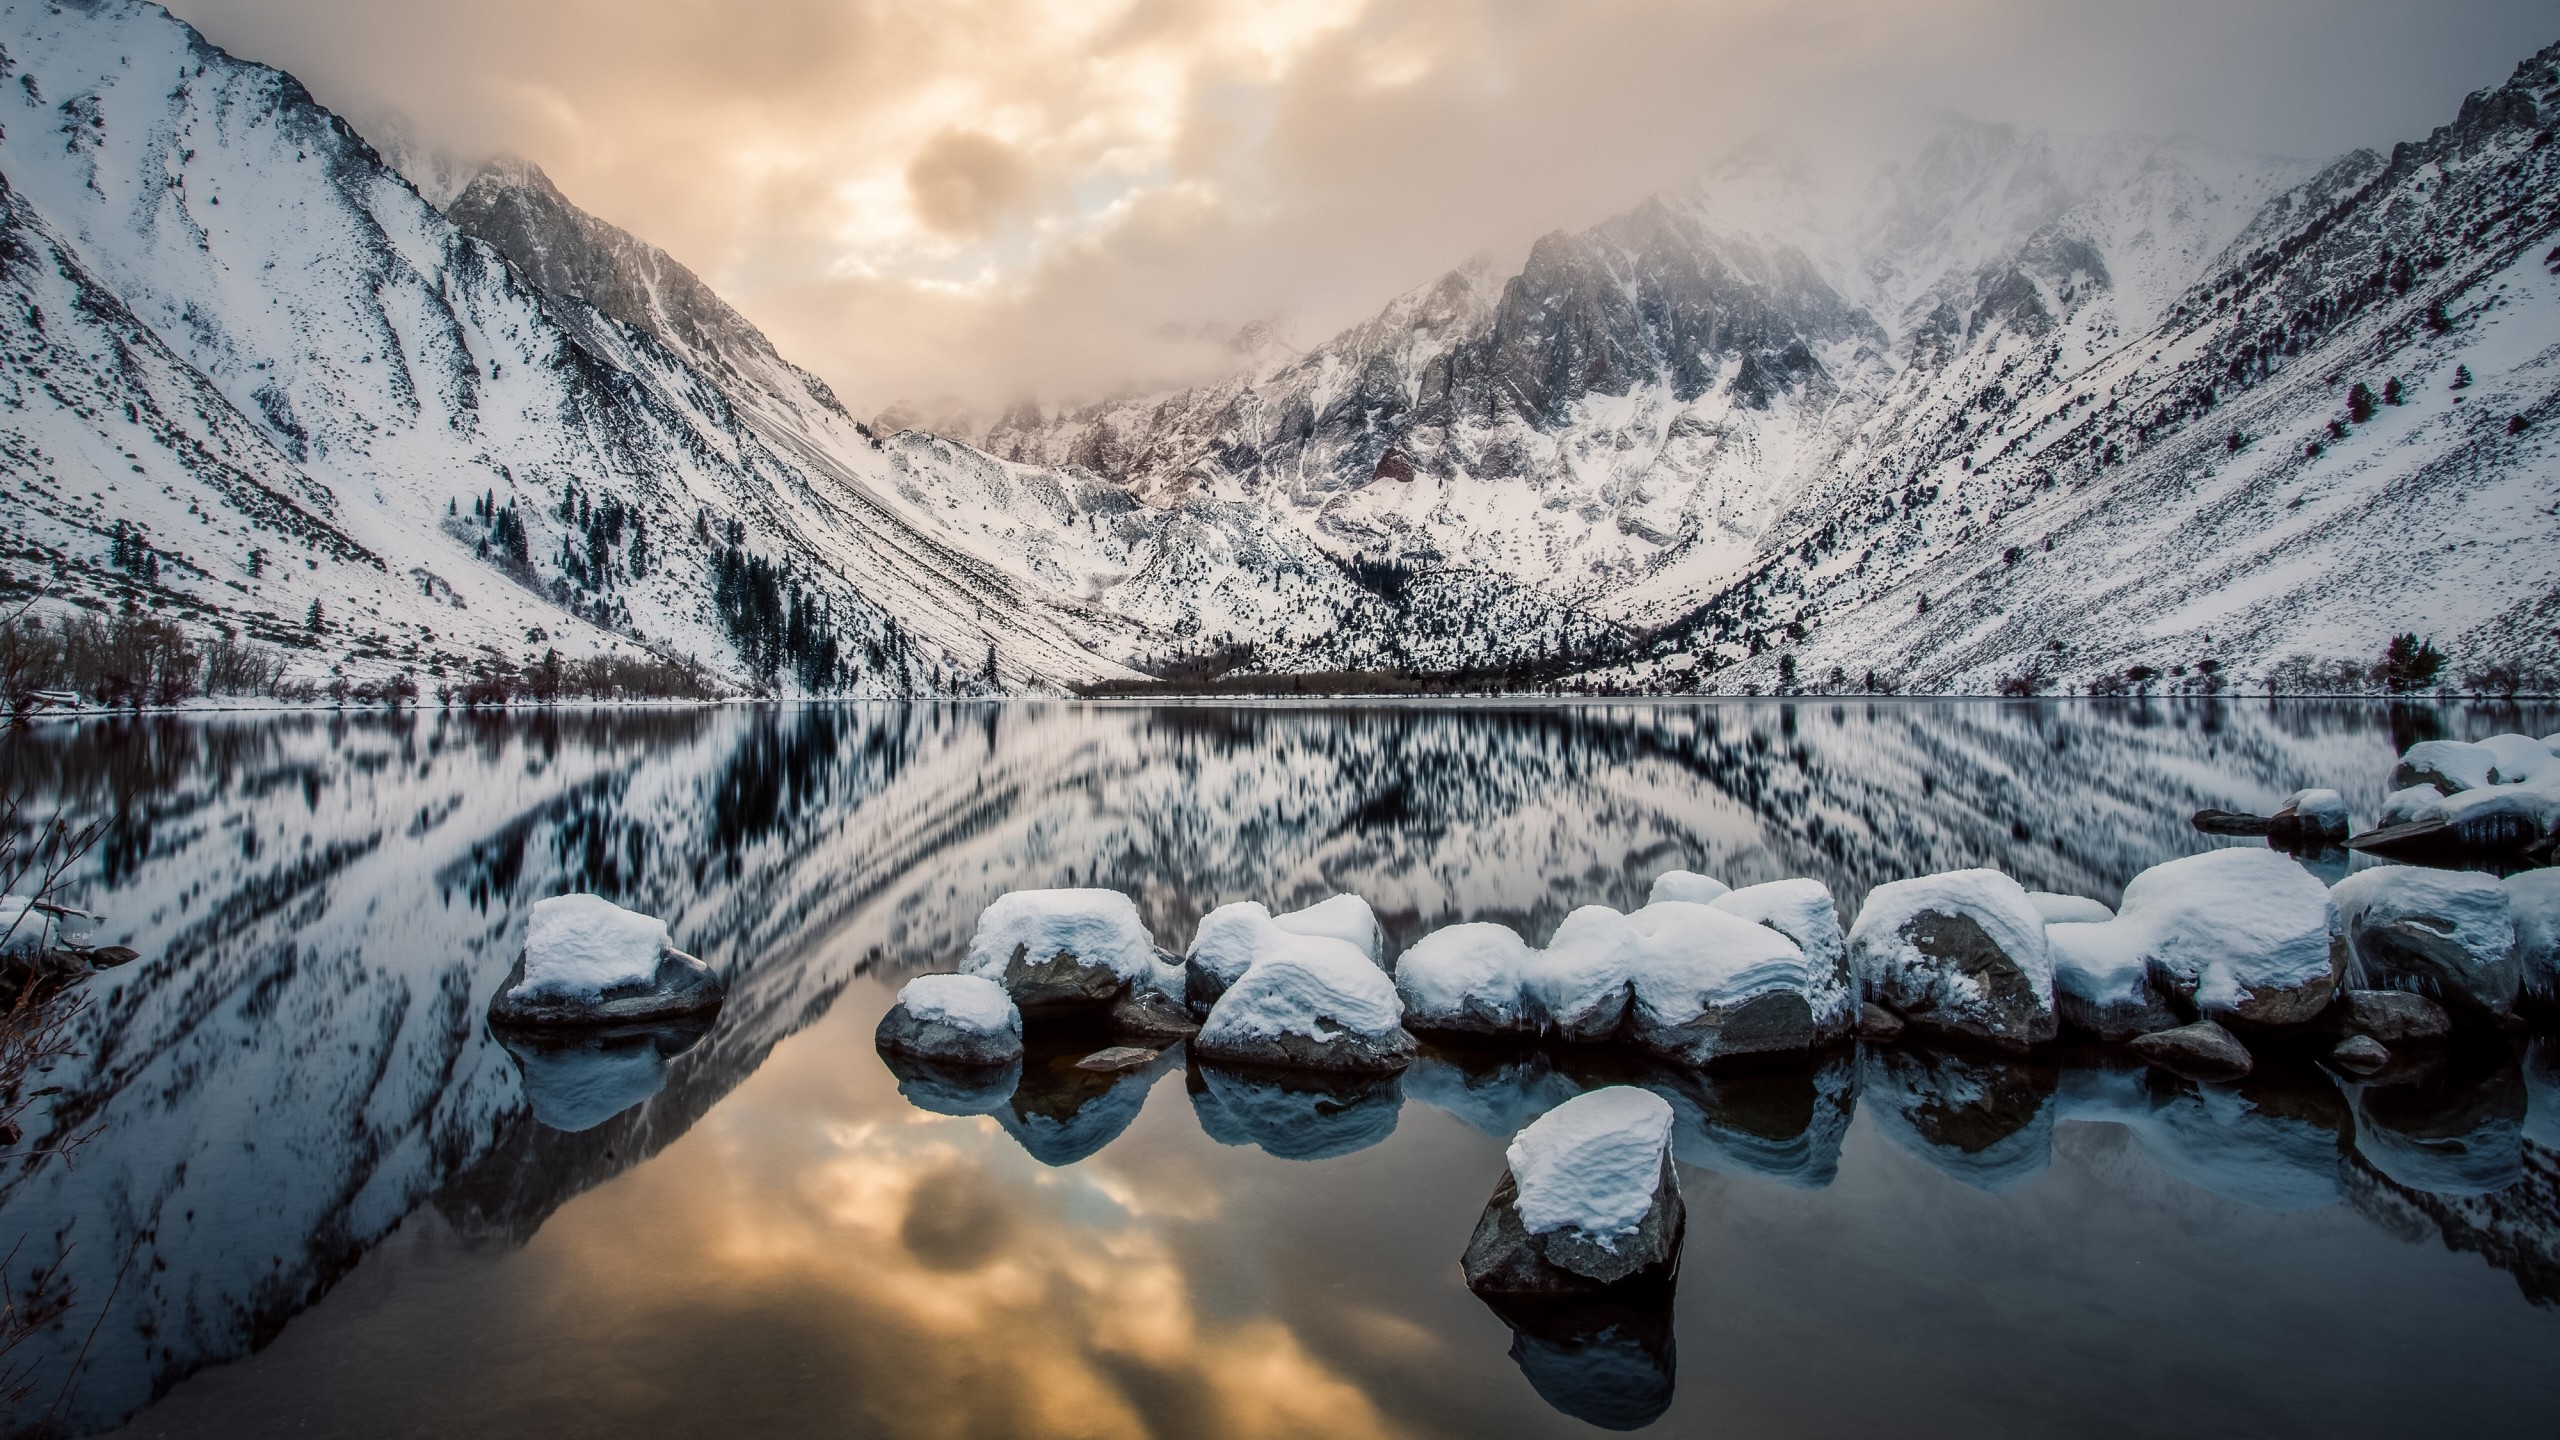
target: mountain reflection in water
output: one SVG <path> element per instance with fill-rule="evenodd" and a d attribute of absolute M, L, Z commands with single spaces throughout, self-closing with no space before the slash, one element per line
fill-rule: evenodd
<path fill-rule="evenodd" d="M 1700 1076 L 1577 1051 L 1434 1051 L 1399 1079 L 1339 1088 L 1219 1071 L 1172 1048 L 1146 1068 L 1095 1075 L 1049 1045 L 995 1077 L 885 1067 L 869 1032 L 905 972 L 951 965 L 983 904 L 1009 888 L 1083 883 L 1127 890 L 1168 944 L 1222 900 L 1367 895 L 1399 945 L 1456 920 L 1501 919 L 1538 939 L 1576 904 L 1637 905 L 1656 871 L 1684 865 L 1741 883 L 1812 874 L 1853 910 L 1880 881 L 1976 863 L 2109 902 L 2140 868 L 2213 844 L 2185 822 L 2206 805 L 2265 812 L 2299 785 L 2334 784 L 2370 816 L 2398 744 L 2557 724 L 2547 715 L 2265 702 L 2170 707 L 1823 701 L 1689 706 L 849 707 L 85 722 L 23 731 L 0 754 L 36 813 L 130 801 L 132 818 L 70 897 L 146 956 L 103 988 L 52 1123 L 99 1131 L 77 1162 L 0 1175 L 0 1228 L 65 1263 L 77 1303 L 33 1344 L 66 1388 L 57 1424 L 163 1432 L 440 1430 L 1468 1434 L 1697 1421 L 1737 1430 L 2040 1431 L 2265 1414 L 2337 1434 L 2508 1422 L 2555 1398 L 2545 1357 L 2560 1334 L 2560 1071 L 2547 1036 L 2427 1058 L 2348 1086 L 2305 1062 L 2206 1088 L 2086 1055 L 2028 1064 L 1905 1050 Z M 1644 1083 L 1672 1101 L 1693 1220 L 1676 1313 L 1493 1315 L 1458 1286 L 1455 1261 L 1516 1128 L 1584 1087 Z M 480 1022 L 533 899 L 579 888 L 661 916 L 732 984 L 708 1034 L 640 1034 L 511 1053 Z M 2423 1355 L 2392 1395 L 2354 1355 Z"/>

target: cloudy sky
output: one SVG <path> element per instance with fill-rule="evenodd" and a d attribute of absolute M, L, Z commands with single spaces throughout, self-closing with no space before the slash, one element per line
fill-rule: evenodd
<path fill-rule="evenodd" d="M 400 114 L 424 141 L 467 157 L 509 149 L 539 162 L 578 203 L 664 247 L 699 272 L 864 414 L 896 399 L 1080 395 L 1176 378 L 1222 362 L 1202 333 L 1271 317 L 1308 342 L 1480 251 L 1509 255 L 1543 230 L 1584 225 L 1697 174 L 1744 140 L 1771 135 L 1832 147 L 1886 144 L 1936 109 L 2065 130 L 2181 133 L 2247 151 L 2315 157 L 2421 134 L 2560 31 L 2549 0 L 1685 0 L 170 0 L 172 8 L 233 52 L 286 67 L 365 129 Z"/>

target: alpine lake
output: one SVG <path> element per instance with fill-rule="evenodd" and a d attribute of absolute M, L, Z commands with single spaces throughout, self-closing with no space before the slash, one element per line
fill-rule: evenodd
<path fill-rule="evenodd" d="M 2560 1027 L 2479 1033 L 2366 1081 L 2278 1046 L 2239 1084 L 2200 1085 L 2090 1046 L 2013 1059 L 1906 1042 L 1711 1073 L 1650 1068 L 1615 1050 L 1431 1046 L 1399 1079 L 1326 1090 L 1202 1066 L 1177 1045 L 1132 1070 L 1077 1068 L 1107 1038 L 1035 1028 L 1020 1076 L 977 1089 L 891 1068 L 872 1035 L 905 978 L 957 965 L 982 907 L 1010 889 L 1090 885 L 1126 891 L 1168 949 L 1217 903 L 1365 896 L 1398 947 L 1458 920 L 1503 921 L 1537 944 L 1577 905 L 1639 906 L 1661 870 L 1828 883 L 1846 920 L 1879 882 L 1976 865 L 2110 903 L 2142 868 L 2221 844 L 2188 823 L 2199 808 L 2268 813 L 2297 787 L 2335 786 L 2369 825 L 2398 750 L 2414 740 L 2560 731 L 2555 708 L 2288 701 L 2018 702 L 1812 698 L 1690 703 L 971 704 L 249 715 L 39 722 L 0 742 L 22 816 L 125 814 L 64 894 L 143 958 L 100 976 L 32 1134 L 87 1136 L 74 1153 L 0 1171 L 0 1242 L 17 1296 L 47 1266 L 55 1318 L 18 1351 L 36 1386 L 2 1424 L 33 1433 L 187 1436 L 1542 1436 L 1639 1429 L 1679 1436 L 2543 1435 L 2560 1415 Z M 1639 1083 L 1670 1099 L 1689 1229 L 1674 1298 L 1606 1313 L 1504 1316 L 1468 1293 L 1457 1263 L 1518 1128 L 1581 1089 Z M 536 899 L 581 890 L 661 918 L 730 985 L 708 1029 L 584 1046 L 510 1047 L 484 1021 Z M 2328 881 L 2371 861 L 2336 849 L 2300 857 Z"/>

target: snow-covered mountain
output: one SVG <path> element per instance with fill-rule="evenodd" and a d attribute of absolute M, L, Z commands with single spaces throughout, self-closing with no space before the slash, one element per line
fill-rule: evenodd
<path fill-rule="evenodd" d="M 899 693 L 1054 687 L 1165 667 L 1585 669 L 1632 688 L 2085 686 L 2135 663 L 2255 679 L 2288 655 L 2364 660 L 2406 628 L 2445 640 L 2457 659 L 2560 668 L 2560 533 L 2548 456 L 2560 285 L 2550 266 L 2552 51 L 2426 140 L 2317 167 L 2170 141 L 2071 138 L 1953 119 L 1876 173 L 1843 175 L 1763 145 L 1591 229 L 1542 239 L 1515 274 L 1466 265 L 1304 352 L 1255 336 L 1226 381 L 1062 410 L 1027 402 L 954 435 L 866 426 L 681 263 L 579 208 L 527 163 L 463 167 L 392 144 L 414 185 L 284 74 L 233 59 L 143 0 L 91 0 L 1 13 L 0 459 L 11 517 L 0 588 L 162 613 L 296 647 L 306 668 L 444 677 L 550 650 L 695 655 L 742 684 Z"/>
<path fill-rule="evenodd" d="M 1131 648 L 1127 624 L 1052 599 L 902 521 L 884 493 L 897 467 L 829 398 L 678 267 L 648 275 L 645 294 L 601 290 L 585 302 L 576 263 L 524 271 L 455 227 L 288 75 L 230 58 L 158 7 L 125 0 L 0 11 L 1 97 L 0 460 L 10 476 L 10 580 L 103 608 L 129 599 L 166 614 L 320 652 L 308 663 L 458 676 L 484 657 L 526 660 L 543 651 L 690 654 L 741 679 L 892 694 L 979 684 L 992 645 L 1005 683 L 1051 683 L 1128 674 L 1108 653 Z M 507 217 L 483 189 L 466 196 L 493 225 Z"/>

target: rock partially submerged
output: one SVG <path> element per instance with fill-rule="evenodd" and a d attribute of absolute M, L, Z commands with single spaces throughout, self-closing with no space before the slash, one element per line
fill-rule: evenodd
<path fill-rule="evenodd" d="M 2229 1030 L 2209 1020 L 2139 1036 L 2129 1047 L 2149 1062 L 2193 1079 L 2220 1081 L 2245 1077 L 2255 1066 L 2248 1049 Z"/>
<path fill-rule="evenodd" d="M 673 948 L 666 924 L 590 894 L 574 894 L 539 901 L 532 907 L 524 950 L 490 1004 L 489 1017 L 493 1024 L 523 1028 L 550 1028 L 637 1025 L 702 1014 L 717 1008 L 725 993 L 721 980 L 702 962 Z"/>
<path fill-rule="evenodd" d="M 2466 854 L 2528 851 L 2549 847 L 2560 830 L 2560 757 L 2547 741 L 2507 733 L 2477 743 L 2424 741 L 2405 752 L 2392 777 L 2394 792 L 2386 799 L 2374 830 L 2346 841 L 2353 848 L 2407 860 L 2458 858 Z"/>
<path fill-rule="evenodd" d="M 1686 1218 L 1671 1154 L 1672 1109 L 1662 1098 L 1631 1086 L 1598 1089 L 1566 1101 L 1521 1131 L 1506 1150 L 1507 1167 L 1479 1221 L 1462 1262 L 1468 1287 L 1482 1295 L 1529 1296 L 1562 1295 L 1671 1283 L 1676 1277 Z"/>
<path fill-rule="evenodd" d="M 1976 869 L 1894 882 L 1875 887 L 1846 941 L 1849 964 L 1865 994 L 1916 1027 L 2014 1050 L 2051 1042 L 2057 1031 L 2052 957 L 2043 920 L 2016 881 L 1996 871 Z"/>
<path fill-rule="evenodd" d="M 1659 901 L 1624 922 L 1641 942 L 1632 964 L 1625 1036 L 1640 1049 L 1683 1064 L 1702 1067 L 1729 1058 L 1809 1051 L 1844 1037 L 1853 1022 L 1854 992 L 1846 982 L 1836 922 L 1830 926 L 1830 957 L 1818 962 L 1782 931 L 1726 910 L 1724 898 L 1711 906 Z"/>
<path fill-rule="evenodd" d="M 2511 1013 L 2522 984 L 2507 890 L 2495 878 L 2477 873 L 2385 865 L 2350 875 L 2332 891 L 2352 954 L 2358 988 L 2407 990 L 2433 998 L 2452 1008 L 2496 1019 Z"/>
<path fill-rule="evenodd" d="M 2329 1058 L 2334 1065 L 2358 1074 L 2371 1074 L 2387 1066 L 2392 1058 L 2388 1049 L 2373 1037 L 2359 1034 L 2350 1036 L 2340 1042 L 2331 1052 Z"/>
<path fill-rule="evenodd" d="M 2344 954 L 2336 944 L 2328 889 L 2293 858 L 2270 849 L 2230 848 L 2189 856 L 2144 871 L 2126 886 L 2117 919 L 2104 925 L 2052 927 L 2065 991 L 2115 997 L 2122 1015 L 2139 1006 L 2127 997 L 2146 984 L 2161 1001 L 2192 1006 L 2208 1018 L 2265 1028 L 2306 1024 L 2330 1005 L 2344 968 Z M 2104 1014 L 2089 1013 L 2084 1027 L 2108 1040 L 2120 1038 Z"/>
<path fill-rule="evenodd" d="M 1021 1012 L 999 984 L 982 976 L 963 974 L 927 974 L 908 981 L 876 1029 L 875 1044 L 881 1050 L 951 1065 L 1000 1066 L 1019 1060 L 1023 1053 Z"/>
<path fill-rule="evenodd" d="M 2440 1041 L 2450 1036 L 2453 1022 L 2442 1007 L 2420 994 L 2393 990 L 2348 989 L 2342 997 L 2341 1019 L 2346 1028 L 2386 1045 Z"/>
<path fill-rule="evenodd" d="M 1194 1013 L 1205 1016 L 1216 1002 L 1264 954 L 1284 945 L 1290 936 L 1332 939 L 1352 946 L 1374 966 L 1385 967 L 1385 937 L 1371 907 L 1357 895 L 1338 895 L 1312 906 L 1275 916 L 1261 902 L 1234 902 L 1218 907 L 1203 918 L 1182 964 L 1182 996 Z"/>
<path fill-rule="evenodd" d="M 1156 948 L 1131 898 L 1118 892 L 1098 889 L 1048 889 L 1010 892 L 983 910 L 961 971 L 998 983 L 1026 1017 L 1104 1011 L 1131 989 L 1161 987 Z"/>
<path fill-rule="evenodd" d="M 1395 983 L 1355 946 L 1340 939 L 1288 933 L 1264 918 L 1265 932 L 1253 942 L 1256 959 L 1213 1004 L 1193 1045 L 1201 1057 L 1237 1065 L 1358 1072 L 1398 1071 L 1411 1061 L 1417 1046 L 1403 1026 L 1403 1011 Z"/>

